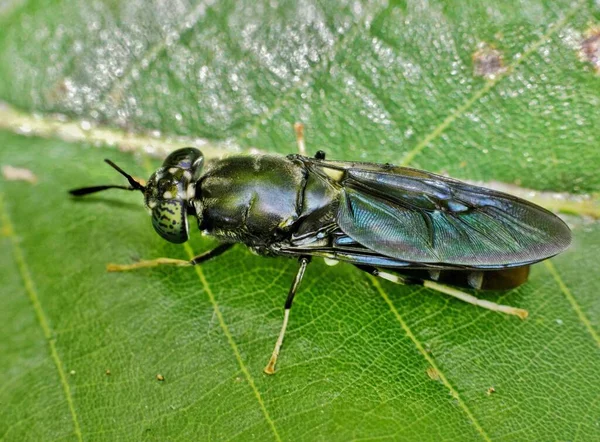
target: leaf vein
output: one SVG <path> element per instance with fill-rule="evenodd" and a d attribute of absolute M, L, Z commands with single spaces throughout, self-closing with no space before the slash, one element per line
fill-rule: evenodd
<path fill-rule="evenodd" d="M 363 29 L 360 24 L 355 24 L 353 29 L 349 30 L 338 39 L 328 54 L 324 54 L 320 63 L 315 64 L 313 68 L 308 70 L 305 74 L 294 83 L 275 100 L 272 106 L 255 117 L 252 121 L 247 124 L 246 129 L 243 134 L 236 137 L 240 140 L 244 140 L 254 133 L 263 120 L 271 118 L 287 101 L 291 97 L 297 92 L 312 78 L 325 69 L 336 56 L 343 47 L 344 43 L 349 39 L 358 34 L 359 31 Z"/>
<path fill-rule="evenodd" d="M 416 347 L 419 352 L 425 359 L 437 372 L 441 381 L 451 394 L 457 401 L 460 407 L 467 416 L 477 431 L 485 441 L 491 442 L 491 438 L 482 427 L 466 404 L 459 395 L 458 391 L 454 388 L 433 358 L 427 353 L 422 345 L 398 311 L 387 294 L 383 289 L 375 277 L 369 276 L 372 284 L 380 295 L 388 305 L 391 311 L 398 321 L 406 334 Z"/>
<path fill-rule="evenodd" d="M 70 388 L 68 383 L 63 365 L 57 350 L 52 331 L 48 323 L 48 320 L 41 304 L 28 267 L 6 207 L 4 205 L 4 198 L 2 193 L 0 193 L 0 217 L 2 220 L 3 231 L 7 233 L 12 243 L 14 256 L 27 293 L 35 313 L 38 323 L 42 330 L 45 339 L 48 344 L 51 356 L 58 373 L 63 392 L 72 418 L 74 429 L 74 433 L 79 441 L 83 440 L 81 431 Z"/>
<path fill-rule="evenodd" d="M 200 266 L 193 266 L 202 285 L 208 296 L 218 320 L 220 326 L 228 341 L 240 368 L 249 384 L 258 402 L 262 412 L 277 441 L 282 440 L 278 433 L 273 420 L 270 416 L 262 397 L 250 373 L 243 360 L 239 350 L 227 325 L 221 312 L 213 292 Z M 185 243 L 184 248 L 191 260 L 195 256 L 194 252 L 189 244 Z"/>
<path fill-rule="evenodd" d="M 561 277 L 553 263 L 548 260 L 543 263 L 553 277 L 573 309 L 582 323 L 599 347 L 600 347 L 600 337 L 593 327 L 590 321 L 585 314 L 570 290 Z"/>
<path fill-rule="evenodd" d="M 541 47 L 546 41 L 560 29 L 567 24 L 568 21 L 580 8 L 585 1 L 579 1 L 557 22 L 533 44 L 523 52 L 522 56 L 515 60 L 507 66 L 505 71 L 499 74 L 493 79 L 489 81 L 480 89 L 460 106 L 452 112 L 437 126 L 429 133 L 411 150 L 406 153 L 400 162 L 400 166 L 408 166 L 418 154 L 422 152 L 433 140 L 437 138 L 451 126 L 455 121 L 461 117 L 480 99 L 495 87 L 499 82 L 513 73 L 517 67 L 533 53 Z"/>
<path fill-rule="evenodd" d="M 171 40 L 168 36 L 165 36 L 147 49 L 143 55 L 135 62 L 130 65 L 122 76 L 114 81 L 110 91 L 103 95 L 100 101 L 106 101 L 106 98 L 110 98 L 119 97 L 130 84 L 133 78 L 133 70 L 140 69 L 143 71 L 147 70 L 166 49 Z M 193 29 L 210 5 L 210 3 L 200 2 L 186 15 L 187 19 L 183 21 L 176 31 L 175 38 L 172 39 L 173 43 L 177 43 L 185 34 Z M 143 62 L 147 60 L 147 64 Z"/>

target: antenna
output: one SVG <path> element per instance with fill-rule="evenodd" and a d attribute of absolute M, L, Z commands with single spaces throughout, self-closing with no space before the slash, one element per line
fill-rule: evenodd
<path fill-rule="evenodd" d="M 83 196 L 89 194 L 94 193 L 108 189 L 116 188 L 120 189 L 133 191 L 138 190 L 144 192 L 146 187 L 142 185 L 113 162 L 109 159 L 105 159 L 104 161 L 124 176 L 126 177 L 130 185 L 131 186 L 111 185 L 105 185 L 95 186 L 73 189 L 68 192 L 74 196 Z"/>

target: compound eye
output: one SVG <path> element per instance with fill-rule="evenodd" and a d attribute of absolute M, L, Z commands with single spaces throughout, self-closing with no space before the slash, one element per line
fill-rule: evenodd
<path fill-rule="evenodd" d="M 157 203 L 152 210 L 152 223 L 155 230 L 160 236 L 170 242 L 179 244 L 187 241 L 189 236 L 189 231 L 187 219 L 187 211 L 183 200 L 163 200 Z"/>
<path fill-rule="evenodd" d="M 163 163 L 163 167 L 168 168 L 179 168 L 185 170 L 190 170 L 195 165 L 198 160 L 203 158 L 202 153 L 197 149 L 188 147 L 176 150 L 167 156 Z"/>

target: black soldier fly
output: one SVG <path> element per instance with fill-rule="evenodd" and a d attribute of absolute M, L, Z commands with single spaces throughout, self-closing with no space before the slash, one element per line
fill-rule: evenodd
<path fill-rule="evenodd" d="M 105 161 L 127 178 L 130 186 L 104 185 L 70 190 L 71 195 L 80 196 L 112 188 L 141 191 L 155 230 L 163 238 L 173 243 L 184 243 L 189 236 L 188 215 L 196 216 L 200 230 L 222 241 L 221 245 L 188 261 L 164 258 L 127 265 L 111 265 L 108 270 L 119 271 L 164 264 L 181 265 L 197 265 L 224 253 L 235 243 L 242 243 L 260 255 L 295 257 L 299 259 L 299 267 L 285 303 L 283 325 L 265 373 L 272 374 L 283 339 L 294 297 L 312 257 L 323 257 L 330 263 L 347 262 L 368 273 L 399 283 L 420 284 L 486 308 L 525 317 L 526 311 L 485 301 L 450 286 L 460 286 L 475 289 L 510 289 L 527 281 L 530 265 L 553 256 L 566 249 L 571 241 L 570 230 L 561 219 L 543 208 L 513 196 L 421 170 L 377 163 L 329 161 L 321 150 L 313 157 L 294 154 L 283 156 L 261 155 L 234 156 L 214 161 L 203 172 L 204 158 L 197 148 L 182 148 L 170 154 L 144 186 L 110 161 Z M 299 131 L 299 146 L 304 144 Z"/>

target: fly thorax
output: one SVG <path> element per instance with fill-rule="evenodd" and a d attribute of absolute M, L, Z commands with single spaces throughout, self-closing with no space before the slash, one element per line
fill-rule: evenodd
<path fill-rule="evenodd" d="M 193 208 L 195 215 L 197 219 L 199 230 L 203 230 L 202 224 L 203 222 L 203 215 L 204 205 L 201 199 L 199 198 L 193 198 L 190 200 L 190 204 L 191 208 Z"/>

